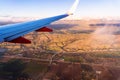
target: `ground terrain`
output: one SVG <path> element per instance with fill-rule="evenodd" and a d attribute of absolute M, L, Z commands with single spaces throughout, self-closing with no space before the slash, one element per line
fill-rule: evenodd
<path fill-rule="evenodd" d="M 0 44 L 1 50 L 1 63 L 5 63 L 11 59 L 20 59 L 27 64 L 27 68 L 25 68 L 24 72 L 26 72 L 32 80 L 47 80 L 45 79 L 52 80 L 120 80 L 120 33 L 119 35 L 120 26 L 118 25 L 119 21 L 120 20 L 109 20 L 100 19 L 96 20 L 65 20 L 57 22 L 49 26 L 51 28 L 55 31 L 54 32 L 48 33 L 38 33 L 34 32 L 27 35 L 25 37 L 31 40 L 32 40 L 32 44 L 28 44 L 26 45 L 22 44 L 4 43 Z"/>

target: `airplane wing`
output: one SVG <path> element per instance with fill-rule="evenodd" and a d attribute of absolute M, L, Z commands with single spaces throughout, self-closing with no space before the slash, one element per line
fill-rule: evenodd
<path fill-rule="evenodd" d="M 23 37 L 22 36 L 33 31 L 42 32 L 50 32 L 53 30 L 46 27 L 45 26 L 50 24 L 55 21 L 59 20 L 73 14 L 74 10 L 74 8 L 75 10 L 79 2 L 79 0 L 75 0 L 75 1 L 72 7 L 68 13 L 52 17 L 41 19 L 33 21 L 19 23 L 13 24 L 8 25 L 0 26 L 0 41 L 1 43 L 4 42 L 20 43 L 27 44 L 27 43 L 31 43 L 31 41 L 27 39 L 26 39 Z"/>

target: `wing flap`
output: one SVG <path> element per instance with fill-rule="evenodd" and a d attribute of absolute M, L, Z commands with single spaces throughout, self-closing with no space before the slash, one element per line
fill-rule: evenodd
<path fill-rule="evenodd" d="M 18 38 L 17 38 L 13 40 L 12 40 L 8 42 L 15 43 L 19 43 L 26 44 L 30 44 L 32 42 L 30 40 L 23 38 L 25 37 L 20 37 Z"/>
<path fill-rule="evenodd" d="M 52 32 L 53 30 L 49 28 L 45 27 L 41 28 L 35 31 L 38 32 Z"/>

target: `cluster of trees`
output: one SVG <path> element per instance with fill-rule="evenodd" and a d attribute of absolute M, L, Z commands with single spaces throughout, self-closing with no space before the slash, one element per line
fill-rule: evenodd
<path fill-rule="evenodd" d="M 13 59 L 9 61 L 4 63 L 0 63 L 0 78 L 4 79 L 13 80 L 19 80 L 17 79 L 22 78 L 23 79 L 24 78 L 28 78 L 29 76 L 25 73 L 24 72 L 25 67 L 26 69 L 26 65 L 23 61 L 19 60 Z"/>

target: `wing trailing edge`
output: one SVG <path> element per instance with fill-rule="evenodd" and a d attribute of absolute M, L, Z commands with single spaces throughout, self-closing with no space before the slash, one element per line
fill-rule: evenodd
<path fill-rule="evenodd" d="M 15 43 L 19 43 L 26 44 L 30 44 L 32 42 L 30 40 L 23 38 L 25 37 L 20 37 L 18 38 L 17 38 L 13 40 L 12 40 L 8 42 Z"/>
<path fill-rule="evenodd" d="M 38 32 L 53 32 L 53 30 L 49 28 L 45 27 L 41 28 L 35 31 Z"/>

